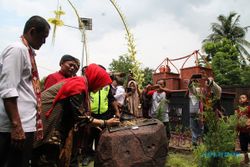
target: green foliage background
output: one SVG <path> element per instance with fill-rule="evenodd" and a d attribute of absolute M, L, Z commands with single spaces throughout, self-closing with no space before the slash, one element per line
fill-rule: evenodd
<path fill-rule="evenodd" d="M 217 23 L 212 23 L 211 30 L 212 28 L 212 32 L 203 42 L 203 48 L 207 55 L 207 60 L 212 64 L 212 68 L 215 75 L 215 80 L 221 85 L 245 85 L 250 86 L 250 74 L 250 55 L 245 47 L 250 48 L 250 43 L 245 39 L 247 31 L 250 26 L 242 27 L 239 24 L 240 15 L 234 12 L 230 12 L 229 16 L 219 15 Z"/>

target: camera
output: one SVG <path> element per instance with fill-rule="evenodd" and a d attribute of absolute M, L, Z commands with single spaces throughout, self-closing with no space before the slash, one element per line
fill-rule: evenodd
<path fill-rule="evenodd" d="M 151 86 L 151 90 L 154 90 L 159 89 L 160 86 L 156 84 L 156 85 Z"/>
<path fill-rule="evenodd" d="M 128 93 L 132 92 L 132 88 L 128 87 L 127 89 L 126 87 L 126 92 Z"/>

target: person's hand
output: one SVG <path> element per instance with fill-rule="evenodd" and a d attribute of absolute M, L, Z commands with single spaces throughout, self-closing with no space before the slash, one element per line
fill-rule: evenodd
<path fill-rule="evenodd" d="M 119 113 L 117 112 L 114 116 L 114 118 L 120 118 L 121 115 L 119 111 Z"/>
<path fill-rule="evenodd" d="M 107 126 L 112 126 L 119 125 L 120 121 L 119 118 L 111 118 L 106 121 Z"/>
<path fill-rule="evenodd" d="M 35 135 L 35 139 L 38 141 L 43 139 L 43 130 L 39 130 L 37 131 L 36 131 Z"/>
<path fill-rule="evenodd" d="M 118 108 L 122 108 L 122 103 L 121 105 L 118 101 L 117 104 Z"/>
<path fill-rule="evenodd" d="M 152 85 L 151 87 L 151 85 L 147 85 L 146 88 L 147 91 L 151 90 Z"/>
<path fill-rule="evenodd" d="M 159 86 L 159 90 L 164 90 L 164 87 L 161 85 L 157 85 Z"/>
<path fill-rule="evenodd" d="M 208 77 L 208 80 L 213 81 L 215 79 L 212 77 Z"/>
<path fill-rule="evenodd" d="M 214 80 L 213 77 L 208 77 L 206 83 L 207 87 L 208 85 L 209 87 Z"/>
<path fill-rule="evenodd" d="M 18 125 L 13 126 L 11 132 L 11 141 L 13 146 L 17 148 L 22 149 L 24 145 L 24 141 L 26 138 L 25 134 L 21 125 L 22 124 L 16 124 Z"/>

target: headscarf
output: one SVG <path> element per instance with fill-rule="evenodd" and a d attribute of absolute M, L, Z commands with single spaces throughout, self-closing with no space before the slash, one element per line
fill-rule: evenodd
<path fill-rule="evenodd" d="M 96 64 L 91 64 L 85 69 L 85 73 L 86 79 L 87 77 L 89 91 L 93 91 L 101 88 L 112 83 L 112 81 L 109 75 L 103 68 Z"/>
<path fill-rule="evenodd" d="M 99 89 L 100 89 L 105 86 L 111 84 L 111 79 L 108 74 L 104 69 L 99 66 L 95 64 L 91 64 L 86 68 L 85 73 L 85 77 L 73 77 L 60 81 L 65 83 L 62 86 L 59 90 L 53 102 L 52 108 L 46 113 L 47 118 L 48 117 L 52 111 L 56 103 L 61 100 L 74 95 L 84 93 L 85 93 L 87 96 L 89 91 L 93 91 Z"/>
<path fill-rule="evenodd" d="M 140 96 L 139 98 L 140 94 L 139 96 L 138 86 L 136 82 L 137 81 L 132 80 L 128 82 L 128 86 L 129 88 L 132 83 L 135 85 L 135 92 L 132 93 L 132 95 L 127 97 L 128 106 L 131 113 L 135 115 L 137 117 L 141 117 L 142 115 L 142 113 L 140 109 L 138 108 L 140 104 Z"/>

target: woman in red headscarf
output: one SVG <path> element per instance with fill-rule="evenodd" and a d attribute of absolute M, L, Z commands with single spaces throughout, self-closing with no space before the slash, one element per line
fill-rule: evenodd
<path fill-rule="evenodd" d="M 70 159 L 72 151 L 72 145 L 73 131 L 77 131 L 78 128 L 88 124 L 95 126 L 100 126 L 102 127 L 115 125 L 119 124 L 119 120 L 116 118 L 112 118 L 106 121 L 104 120 L 96 119 L 86 114 L 90 110 L 89 105 L 89 92 L 96 92 L 105 86 L 111 84 L 111 80 L 107 72 L 96 64 L 90 64 L 85 70 L 85 76 L 81 77 L 75 77 L 63 80 L 49 88 L 42 93 L 42 117 L 44 128 L 44 136 L 43 140 L 34 142 L 34 155 L 32 161 L 32 166 L 41 166 L 45 164 L 47 165 L 58 166 L 63 163 L 63 166 L 68 166 Z"/>

